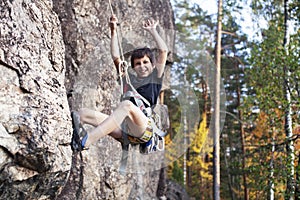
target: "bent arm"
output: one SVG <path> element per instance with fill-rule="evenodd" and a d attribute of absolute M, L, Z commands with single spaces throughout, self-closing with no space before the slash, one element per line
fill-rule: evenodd
<path fill-rule="evenodd" d="M 158 24 L 158 21 L 152 20 L 148 20 L 144 22 L 144 24 L 143 28 L 149 31 L 156 43 L 159 50 L 159 54 L 156 60 L 155 66 L 156 66 L 158 73 L 158 78 L 162 77 L 167 59 L 168 52 L 168 48 L 166 44 L 159 34 L 156 28 Z"/>
<path fill-rule="evenodd" d="M 161 37 L 156 30 L 155 31 L 152 35 L 154 39 L 155 40 L 159 50 L 159 54 L 156 60 L 156 61 L 155 65 L 158 71 L 158 77 L 161 78 L 164 72 L 165 66 L 167 60 L 168 50 L 167 46 Z"/>

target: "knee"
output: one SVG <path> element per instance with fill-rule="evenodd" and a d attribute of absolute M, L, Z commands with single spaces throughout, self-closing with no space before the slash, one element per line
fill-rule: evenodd
<path fill-rule="evenodd" d="M 127 113 L 129 114 L 133 109 L 134 104 L 130 101 L 128 100 L 124 100 L 126 101 L 122 101 L 119 105 L 119 108 L 123 110 Z"/>
<path fill-rule="evenodd" d="M 78 113 L 80 117 L 81 121 L 84 121 L 86 117 L 87 117 L 90 110 L 91 109 L 86 108 L 82 108 L 78 110 Z"/>

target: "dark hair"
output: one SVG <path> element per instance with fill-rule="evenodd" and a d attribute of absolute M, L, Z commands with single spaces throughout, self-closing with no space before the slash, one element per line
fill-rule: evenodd
<path fill-rule="evenodd" d="M 137 59 L 144 58 L 142 57 L 147 56 L 152 64 L 154 63 L 155 59 L 154 53 L 152 52 L 150 48 L 146 47 L 142 47 L 144 48 L 140 48 L 133 50 L 133 51 L 131 55 L 131 65 L 133 69 L 134 67 L 134 60 Z"/>

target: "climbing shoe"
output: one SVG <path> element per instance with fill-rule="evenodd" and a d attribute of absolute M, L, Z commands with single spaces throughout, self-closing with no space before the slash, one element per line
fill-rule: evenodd
<path fill-rule="evenodd" d="M 81 123 L 80 122 L 80 118 L 79 114 L 75 111 L 72 111 L 71 113 L 73 130 L 73 134 L 71 143 L 71 147 L 74 152 L 82 151 L 87 149 L 85 146 L 86 141 L 88 137 L 88 135 L 86 131 L 83 127 Z"/>

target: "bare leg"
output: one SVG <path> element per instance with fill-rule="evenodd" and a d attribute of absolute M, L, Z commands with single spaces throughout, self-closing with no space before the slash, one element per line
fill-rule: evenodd
<path fill-rule="evenodd" d="M 78 112 L 80 116 L 80 120 L 82 124 L 88 124 L 93 126 L 96 127 L 100 124 L 107 118 L 110 116 L 104 113 L 93 110 L 87 108 L 83 108 L 78 111 Z M 111 136 L 116 139 L 118 139 L 122 137 L 122 132 L 120 128 L 117 128 L 109 134 Z"/>
<path fill-rule="evenodd" d="M 130 129 L 132 134 L 136 137 L 141 137 L 145 130 L 147 126 L 148 118 L 144 115 L 142 111 L 131 102 L 126 100 L 126 101 L 121 102 L 117 109 L 108 117 L 103 120 L 96 128 L 89 133 L 88 134 L 88 138 L 86 142 L 85 146 L 88 146 L 103 137 L 107 135 L 116 130 L 120 130 L 121 126 L 122 123 L 125 119 L 129 121 L 128 125 Z"/>
<path fill-rule="evenodd" d="M 86 108 L 83 108 L 78 111 L 80 118 L 81 123 L 86 124 L 87 124 L 91 125 L 95 127 L 99 125 L 102 122 L 109 116 L 105 114 L 97 111 Z"/>

